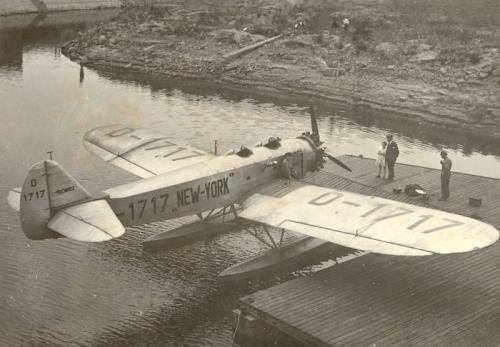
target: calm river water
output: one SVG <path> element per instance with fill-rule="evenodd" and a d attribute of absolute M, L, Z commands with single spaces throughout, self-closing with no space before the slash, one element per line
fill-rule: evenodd
<path fill-rule="evenodd" d="M 168 252 L 149 254 L 142 251 L 141 240 L 162 230 L 161 223 L 128 230 L 126 236 L 118 240 L 101 244 L 86 244 L 63 240 L 32 242 L 26 239 L 20 229 L 17 213 L 10 210 L 5 200 L 9 188 L 20 186 L 30 165 L 47 157 L 46 151 L 53 150 L 57 161 L 93 192 L 136 179 L 132 175 L 105 164 L 85 151 L 81 142 L 82 135 L 90 128 L 111 123 L 127 123 L 151 127 L 210 151 L 214 140 L 218 140 L 221 151 L 244 144 L 251 145 L 270 136 L 293 137 L 309 129 L 308 102 L 246 94 L 219 88 L 119 72 L 98 72 L 86 69 L 81 83 L 79 66 L 60 54 L 60 44 L 93 23 L 83 21 L 82 16 L 67 13 L 47 18 L 0 19 L 0 164 L 0 239 L 0 346 L 23 345 L 142 345 L 165 346 L 188 345 L 231 345 L 231 312 L 240 296 L 259 288 L 261 284 L 239 288 L 222 287 L 217 282 L 217 274 L 225 268 L 264 249 L 248 235 L 234 232 Z M 499 150 L 492 144 L 426 127 L 408 126 L 402 122 L 384 121 L 346 109 L 319 106 L 321 136 L 335 154 L 362 154 L 372 158 L 387 131 L 394 133 L 402 152 L 399 161 L 439 168 L 439 149 L 448 148 L 456 171 L 493 176 L 500 174 Z M 280 278 L 270 278 L 265 285 L 279 282 Z"/>

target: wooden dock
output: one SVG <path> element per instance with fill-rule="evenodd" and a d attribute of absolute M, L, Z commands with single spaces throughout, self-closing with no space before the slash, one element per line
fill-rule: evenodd
<path fill-rule="evenodd" d="M 283 343 L 310 346 L 500 346 L 500 241 L 493 245 L 478 251 L 460 254 L 419 257 L 403 257 L 369 254 L 298 279 L 241 298 L 237 319 L 241 334 L 236 339 L 244 342 L 246 337 L 257 336 L 256 329 L 264 329 Z M 353 174 L 329 165 L 310 181 L 324 186 L 427 206 L 481 219 L 500 229 L 500 180 L 465 174 L 453 173 L 451 180 L 451 196 L 448 202 L 438 202 L 440 187 L 440 170 L 400 164 L 396 166 L 396 180 L 391 182 L 377 179 L 373 160 L 350 156 L 339 158 L 353 169 Z M 430 195 L 430 201 L 392 193 L 394 188 L 401 188 L 414 183 L 421 185 Z M 482 207 L 469 206 L 469 197 L 482 198 Z M 259 345 L 254 340 L 250 345 Z"/>

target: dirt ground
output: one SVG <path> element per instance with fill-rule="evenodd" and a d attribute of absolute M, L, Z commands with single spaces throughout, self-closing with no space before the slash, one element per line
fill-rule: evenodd
<path fill-rule="evenodd" d="M 268 92 L 315 97 L 334 102 L 344 102 L 356 107 L 395 114 L 416 122 L 424 122 L 500 139 L 500 3 L 495 0 L 336 0 L 295 0 L 235 0 L 229 1 L 219 0 L 166 2 L 146 0 L 129 0 L 129 7 L 114 21 L 91 29 L 65 45 L 62 51 L 71 58 L 90 66 L 107 68 L 116 67 L 175 77 L 201 79 L 238 87 L 250 88 Z M 227 59 L 226 54 L 282 33 L 282 38 L 236 59 Z M 348 26 L 343 25 L 344 17 L 349 20 Z"/>

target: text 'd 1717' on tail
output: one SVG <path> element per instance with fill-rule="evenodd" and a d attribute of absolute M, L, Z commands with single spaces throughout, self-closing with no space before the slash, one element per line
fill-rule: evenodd
<path fill-rule="evenodd" d="M 46 160 L 33 165 L 29 171 L 22 187 L 20 198 L 20 209 L 22 229 L 28 238 L 36 240 L 59 237 L 61 236 L 48 228 L 48 223 L 56 209 L 69 204 L 89 199 L 92 196 L 68 173 L 54 161 Z"/>
<path fill-rule="evenodd" d="M 81 241 L 95 242 L 108 240 L 120 236 L 125 232 L 123 227 L 105 200 L 95 200 L 72 176 L 57 163 L 51 160 L 44 160 L 32 166 L 27 175 L 20 193 L 20 209 L 22 230 L 29 239 L 38 240 L 62 237 L 67 237 Z"/>

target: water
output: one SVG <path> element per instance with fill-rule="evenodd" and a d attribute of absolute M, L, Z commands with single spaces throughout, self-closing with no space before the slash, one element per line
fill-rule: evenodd
<path fill-rule="evenodd" d="M 231 345 L 231 312 L 240 296 L 267 285 L 277 283 L 280 279 L 270 278 L 261 283 L 236 288 L 220 287 L 216 277 L 220 271 L 262 250 L 262 246 L 249 235 L 235 232 L 164 253 L 150 254 L 142 252 L 141 240 L 162 230 L 162 223 L 130 229 L 124 238 L 101 244 L 87 244 L 63 240 L 33 242 L 26 239 L 20 229 L 17 213 L 10 210 L 4 198 L 10 188 L 20 186 L 30 165 L 47 157 L 46 151 L 53 150 L 57 161 L 76 177 L 85 187 L 94 192 L 135 179 L 132 175 L 99 161 L 84 150 L 81 141 L 83 133 L 93 127 L 111 123 L 125 123 L 148 126 L 191 143 L 202 149 L 211 150 L 215 139 L 219 141 L 219 152 L 242 145 L 251 145 L 270 136 L 293 137 L 310 128 L 307 107 L 310 101 L 254 95 L 215 87 L 117 71 L 98 72 L 84 68 L 84 79 L 80 83 L 80 67 L 60 54 L 59 45 L 93 23 L 28 27 L 13 19 L 19 26 L 0 26 L 0 103 L 1 107 L 0 150 L 0 237 L 2 241 L 0 256 L 0 345 L 150 345 L 154 346 L 199 345 Z M 500 174 L 498 146 L 488 142 L 424 126 L 409 126 L 403 122 L 389 121 L 348 109 L 318 105 L 321 135 L 332 152 L 375 156 L 379 143 L 387 132 L 393 132 L 401 150 L 400 161 L 439 168 L 439 150 L 446 147 L 457 171 L 493 176 Z M 60 13 L 54 22 L 73 22 L 79 17 Z M 318 269 L 314 265 L 294 274 L 299 276 Z M 327 259 L 319 268 L 333 264 Z"/>

